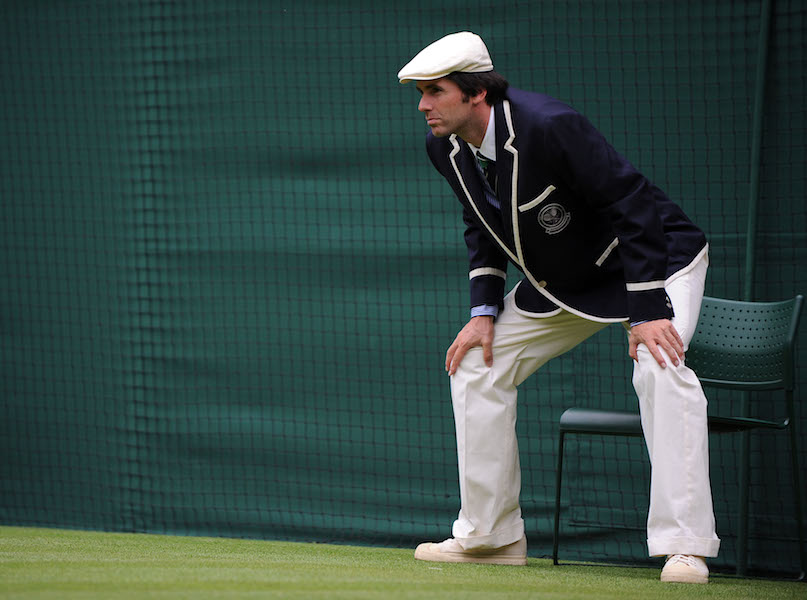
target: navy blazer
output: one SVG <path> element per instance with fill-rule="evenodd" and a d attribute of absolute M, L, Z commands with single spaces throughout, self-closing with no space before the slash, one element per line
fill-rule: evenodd
<path fill-rule="evenodd" d="M 537 316 L 556 315 L 562 308 L 588 319 L 603 322 L 638 321 L 672 317 L 672 308 L 664 288 L 666 279 L 692 264 L 706 249 L 706 235 L 687 218 L 683 211 L 614 149 L 583 115 L 552 97 L 509 88 L 504 101 L 495 105 L 497 196 L 502 208 L 496 209 L 486 200 L 482 181 L 471 148 L 455 134 L 440 139 L 428 132 L 426 149 L 435 167 L 447 180 L 462 203 L 470 265 L 471 307 L 485 304 L 502 306 L 508 260 L 525 274 L 516 291 L 517 308 Z"/>

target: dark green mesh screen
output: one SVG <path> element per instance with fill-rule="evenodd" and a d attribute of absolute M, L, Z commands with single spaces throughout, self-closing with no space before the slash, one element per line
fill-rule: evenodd
<path fill-rule="evenodd" d="M 423 46 L 449 32 L 470 29 L 484 36 L 497 67 L 515 86 L 553 94 L 579 108 L 643 171 L 668 191 L 709 234 L 713 261 L 706 293 L 738 299 L 743 294 L 756 62 L 760 27 L 760 3 L 599 1 L 408 2 L 86 1 L 5 1 L 0 12 L 0 523 L 410 546 L 421 540 L 447 538 L 458 507 L 452 412 L 442 365 L 445 349 L 467 317 L 467 270 L 458 203 L 424 155 L 424 125 L 413 86 L 400 87 L 394 75 Z M 805 182 L 805 7 L 801 1 L 775 2 L 765 85 L 755 299 L 782 299 L 807 290 Z M 525 512 L 532 556 L 549 554 L 557 419 L 568 405 L 635 407 L 623 331 L 613 326 L 526 382 L 519 402 Z M 644 525 L 649 468 L 641 440 L 588 439 L 570 443 L 564 508 L 565 558 L 645 561 Z M 752 437 L 750 566 L 769 572 L 797 569 L 787 445 L 767 434 Z M 737 440 L 712 438 L 713 483 L 722 549 L 716 567 L 735 564 Z"/>

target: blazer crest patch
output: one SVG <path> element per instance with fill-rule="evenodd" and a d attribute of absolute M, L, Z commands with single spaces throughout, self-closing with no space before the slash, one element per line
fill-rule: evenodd
<path fill-rule="evenodd" d="M 567 227 L 571 219 L 571 213 L 558 203 L 551 203 L 542 208 L 538 215 L 538 222 L 547 234 L 552 235 L 557 234 Z"/>

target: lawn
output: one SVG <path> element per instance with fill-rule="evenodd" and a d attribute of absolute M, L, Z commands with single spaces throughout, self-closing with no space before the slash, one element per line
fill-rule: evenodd
<path fill-rule="evenodd" d="M 195 600 L 256 598 L 357 599 L 423 598 L 434 599 L 590 599 L 641 600 L 667 598 L 779 599 L 807 599 L 807 583 L 754 580 L 715 575 L 707 586 L 659 583 L 656 569 L 577 565 L 553 566 L 550 560 L 530 559 L 527 567 L 516 567 L 426 563 L 413 560 L 412 550 L 231 539 L 111 533 L 8 527 L 0 527 L 0 599 L 111 599 L 186 598 Z"/>

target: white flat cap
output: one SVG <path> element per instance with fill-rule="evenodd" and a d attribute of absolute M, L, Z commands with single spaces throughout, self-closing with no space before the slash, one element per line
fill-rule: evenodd
<path fill-rule="evenodd" d="M 493 71 L 493 65 L 488 51 L 481 37 L 471 32 L 465 31 L 448 35 L 434 42 L 422 50 L 407 64 L 397 73 L 401 85 L 413 80 L 430 80 L 442 78 L 455 71 L 473 73 Z"/>

